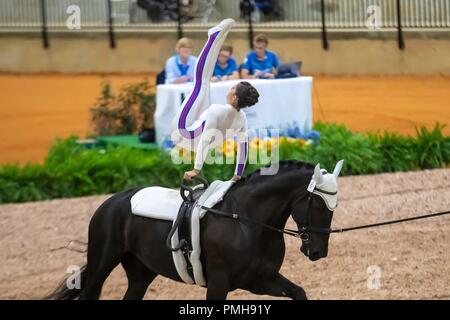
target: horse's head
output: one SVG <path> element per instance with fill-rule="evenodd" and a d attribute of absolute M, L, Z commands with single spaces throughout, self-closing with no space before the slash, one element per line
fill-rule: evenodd
<path fill-rule="evenodd" d="M 337 179 L 343 164 L 343 159 L 336 164 L 335 168 L 331 174 L 320 168 L 320 164 L 316 165 L 311 181 L 306 192 L 306 195 L 294 202 L 292 206 L 292 216 L 298 227 L 299 233 L 302 240 L 300 251 L 307 256 L 313 261 L 326 257 L 328 253 L 328 243 L 333 212 L 337 205 Z"/>

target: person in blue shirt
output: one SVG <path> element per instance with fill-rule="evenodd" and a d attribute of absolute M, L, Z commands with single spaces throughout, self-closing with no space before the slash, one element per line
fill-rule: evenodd
<path fill-rule="evenodd" d="M 194 77 L 194 73 L 197 57 L 192 56 L 192 44 L 190 39 L 186 38 L 182 38 L 178 40 L 176 46 L 176 50 L 177 54 L 171 57 L 166 61 L 165 68 L 166 84 L 176 84 L 181 83 L 192 82 Z"/>
<path fill-rule="evenodd" d="M 239 79 L 239 75 L 236 60 L 232 57 L 233 49 L 231 45 L 224 44 L 221 48 L 218 57 L 213 73 L 212 82 L 215 82 L 227 80 L 232 80 Z"/>
<path fill-rule="evenodd" d="M 264 35 L 261 34 L 256 37 L 253 44 L 254 46 L 253 51 L 249 52 L 243 63 L 241 73 L 241 77 L 244 79 L 251 79 L 260 78 L 265 79 L 274 78 L 276 74 L 276 69 L 279 64 L 279 61 L 275 53 L 267 50 L 268 44 L 268 38 Z"/>

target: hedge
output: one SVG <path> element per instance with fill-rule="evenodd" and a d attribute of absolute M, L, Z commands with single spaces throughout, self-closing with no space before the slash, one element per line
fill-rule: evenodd
<path fill-rule="evenodd" d="M 0 167 L 0 203 L 9 203 L 113 193 L 130 187 L 156 185 L 171 187 L 178 187 L 184 171 L 191 169 L 192 164 L 174 165 L 170 156 L 165 150 L 146 151 L 124 146 L 88 149 L 78 144 L 75 136 L 55 142 L 43 164 L 8 164 Z M 408 137 L 386 132 L 366 134 L 352 132 L 342 125 L 317 123 L 314 129 L 321 133 L 317 143 L 306 144 L 298 139 L 282 138 L 280 142 L 280 159 L 295 159 L 315 163 L 320 162 L 322 167 L 332 169 L 338 160 L 345 159 L 342 175 L 352 175 L 448 167 L 450 160 L 450 136 L 444 136 L 442 132 L 443 125 L 437 124 L 432 131 L 423 127 L 418 129 L 415 137 Z M 213 164 L 204 166 L 202 173 L 211 181 L 216 179 L 225 180 L 233 176 L 234 164 L 221 165 Z M 251 172 L 262 165 L 247 165 L 246 172 Z"/>

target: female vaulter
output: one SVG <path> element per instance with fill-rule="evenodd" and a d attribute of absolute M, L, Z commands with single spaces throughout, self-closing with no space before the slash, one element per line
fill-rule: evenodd
<path fill-rule="evenodd" d="M 196 156 L 193 170 L 185 172 L 184 179 L 189 181 L 195 176 L 199 174 L 210 149 L 225 141 L 226 135 L 231 132 L 236 135 L 238 148 L 236 165 L 234 175 L 231 180 L 238 181 L 243 174 L 248 152 L 247 129 L 246 114 L 240 109 L 254 105 L 258 102 L 259 94 L 255 88 L 248 82 L 244 81 L 240 82 L 231 88 L 227 95 L 227 101 L 226 105 L 214 104 L 210 105 L 209 91 L 210 87 L 210 81 L 219 52 L 226 36 L 234 23 L 233 19 L 225 19 L 217 26 L 208 30 L 208 39 L 200 54 L 196 64 L 194 78 L 194 88 L 184 101 L 174 120 L 172 138 L 175 144 L 189 150 L 196 150 Z M 217 139 L 217 134 L 221 134 L 221 139 Z"/>

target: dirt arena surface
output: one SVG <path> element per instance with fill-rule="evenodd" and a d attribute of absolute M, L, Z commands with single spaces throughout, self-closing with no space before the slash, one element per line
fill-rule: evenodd
<path fill-rule="evenodd" d="M 42 162 L 50 147 L 57 137 L 66 137 L 74 133 L 82 137 L 90 132 L 89 123 L 89 108 L 93 105 L 101 90 L 101 84 L 104 79 L 109 79 L 115 92 L 124 84 L 142 81 L 147 75 L 75 75 L 53 74 L 20 75 L 2 74 L 0 80 L 0 164 L 14 162 L 24 163 L 29 162 Z M 343 123 L 353 130 L 362 131 L 388 130 L 405 134 L 415 134 L 414 127 L 423 125 L 433 128 L 437 120 L 443 123 L 450 124 L 450 77 L 432 76 L 314 76 L 313 107 L 314 120 Z M 450 135 L 450 126 L 446 126 L 444 132 Z M 149 81 L 154 82 L 154 77 L 150 76 Z"/>
<path fill-rule="evenodd" d="M 304 287 L 310 299 L 450 299 L 450 215 L 423 220 L 340 234 L 333 234 L 330 239 L 329 256 L 316 262 L 311 262 L 299 252 L 299 242 L 295 238 L 286 237 L 287 253 L 281 270 L 284 275 Z M 72 239 L 87 240 L 88 221 L 96 209 L 108 196 L 93 196 L 91 197 L 58 200 L 21 204 L 0 205 L 0 239 L 2 246 L 0 253 L 0 299 L 38 299 L 54 288 L 65 274 L 68 266 L 84 264 L 84 254 L 63 250 L 52 250 L 68 243 Z M 450 168 L 425 171 L 340 178 L 340 204 L 334 215 L 333 227 L 344 227 L 446 210 L 450 209 Z M 206 290 L 199 287 L 177 283 L 159 276 L 148 289 L 145 299 L 204 299 Z M 126 290 L 126 278 L 120 266 L 114 270 L 104 287 L 102 299 L 120 299 Z M 368 289 L 369 266 L 377 266 L 381 272 L 381 287 L 377 289 Z M 229 299 L 258 299 L 271 297 L 254 295 L 245 291 L 237 290 L 229 295 Z M 294 228 L 293 220 L 288 220 L 288 227 Z"/>

